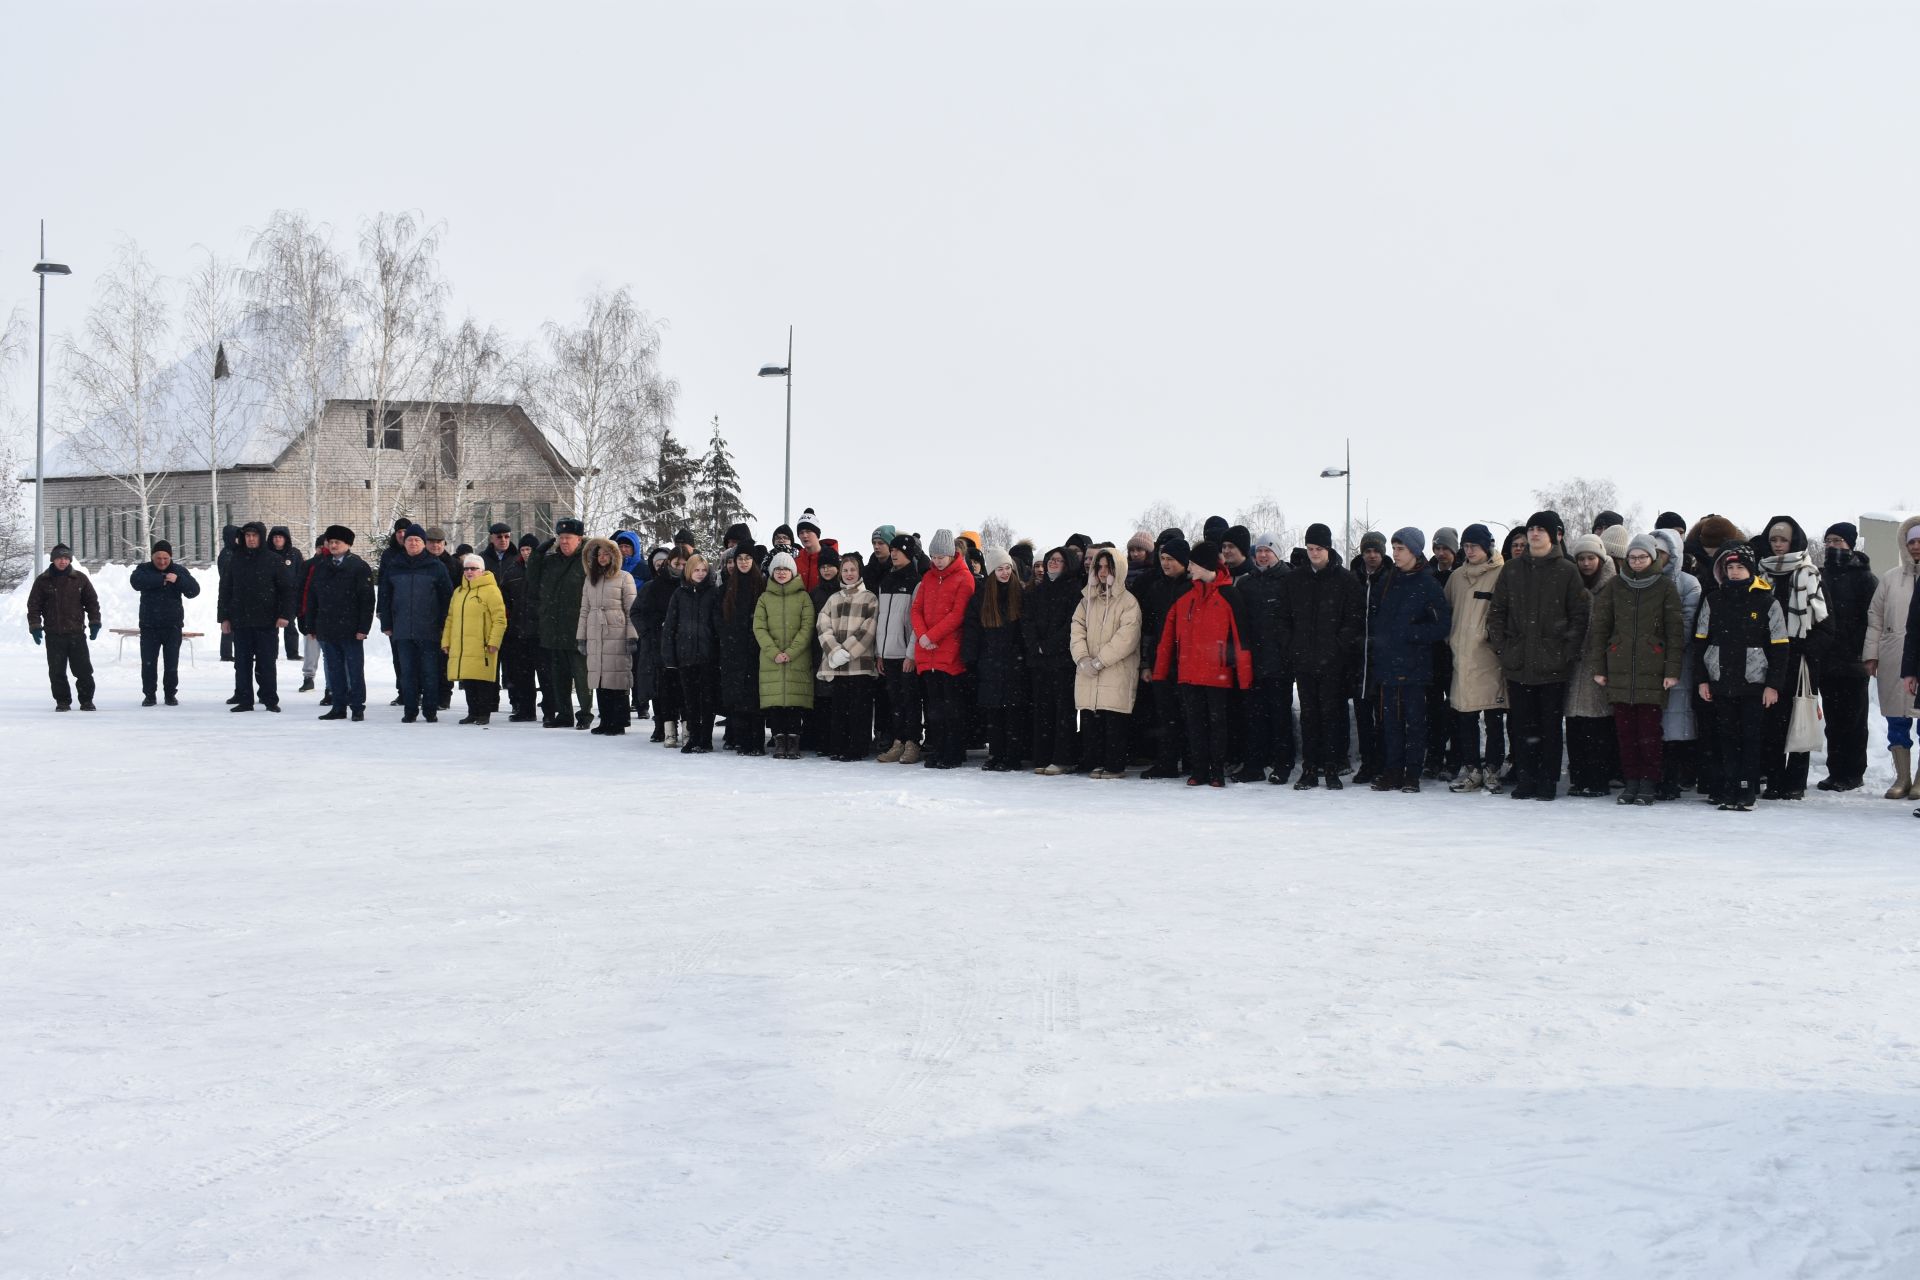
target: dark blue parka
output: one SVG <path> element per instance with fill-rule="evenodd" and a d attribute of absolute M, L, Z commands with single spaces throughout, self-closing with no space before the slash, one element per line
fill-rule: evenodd
<path fill-rule="evenodd" d="M 175 561 L 164 572 L 150 561 L 133 568 L 129 579 L 131 587 L 140 594 L 139 625 L 142 631 L 161 632 L 177 631 L 184 626 L 184 599 L 196 597 L 201 589 L 198 582 L 184 566 Z M 175 575 L 176 581 L 168 585 L 164 580 L 168 573 Z"/>
<path fill-rule="evenodd" d="M 1384 575 L 1376 588 L 1372 621 L 1369 686 L 1428 685 L 1433 678 L 1433 646 L 1447 638 L 1451 627 L 1451 608 L 1426 559 L 1420 558 L 1411 572 L 1394 568 Z"/>
<path fill-rule="evenodd" d="M 390 632 L 395 640 L 431 641 L 438 648 L 453 587 L 444 567 L 436 557 L 423 551 L 418 555 L 406 556 L 391 563 L 378 584 L 378 610 L 382 630 Z"/>

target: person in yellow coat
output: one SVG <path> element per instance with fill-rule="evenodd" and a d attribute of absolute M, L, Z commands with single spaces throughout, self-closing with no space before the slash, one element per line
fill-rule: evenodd
<path fill-rule="evenodd" d="M 468 554 L 461 559 L 461 581 L 450 598 L 440 646 L 447 657 L 447 679 L 457 682 L 465 694 L 469 714 L 458 723 L 486 726 L 498 705 L 498 653 L 504 639 L 507 623 L 505 600 L 496 581 L 478 554 Z"/>

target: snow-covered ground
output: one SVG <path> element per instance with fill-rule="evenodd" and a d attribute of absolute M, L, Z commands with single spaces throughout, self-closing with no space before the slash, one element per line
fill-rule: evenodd
<path fill-rule="evenodd" d="M 104 657 L 99 714 L 51 714 L 40 657 L 9 615 L 0 639 L 0 763 L 7 777 L 0 948 L 0 1277 L 1823 1277 L 1920 1275 L 1920 825 L 1877 790 L 1734 816 L 1691 801 L 1645 811 L 1591 802 L 1229 789 L 678 755 L 644 743 L 521 726 L 398 725 L 380 660 L 368 724 L 317 723 L 313 695 L 287 696 L 285 715 L 227 716 L 225 671 L 204 647 L 177 709 L 138 707 L 137 659 Z"/>

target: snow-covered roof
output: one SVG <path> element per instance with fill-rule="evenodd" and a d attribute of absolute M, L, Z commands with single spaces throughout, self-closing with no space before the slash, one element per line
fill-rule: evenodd
<path fill-rule="evenodd" d="M 269 317 L 251 315 L 223 340 L 231 376 L 220 382 L 223 423 L 218 460 L 222 468 L 273 465 L 298 436 L 285 428 L 270 384 L 279 346 Z M 162 371 L 165 388 L 155 417 L 153 447 L 148 453 L 154 470 L 206 470 L 206 408 L 202 388 L 212 378 L 217 341 L 193 349 Z M 100 474 L 68 437 L 48 446 L 46 472 L 48 479 L 86 478 Z M 323 385 L 328 400 L 346 394 L 349 376 L 347 355 L 355 334 L 342 333 Z"/>

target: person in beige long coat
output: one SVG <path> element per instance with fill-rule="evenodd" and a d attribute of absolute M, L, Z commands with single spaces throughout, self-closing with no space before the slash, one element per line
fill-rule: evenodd
<path fill-rule="evenodd" d="M 1125 778 L 1130 716 L 1139 684 L 1139 657 L 1142 624 L 1139 603 L 1124 584 L 1124 563 L 1109 546 L 1093 552 L 1093 571 L 1071 618 L 1069 652 L 1076 666 L 1075 704 L 1082 717 L 1082 731 L 1089 754 L 1095 763 L 1094 779 Z"/>
<path fill-rule="evenodd" d="M 1895 770 L 1894 784 L 1885 794 L 1888 799 L 1908 799 L 1913 788 L 1912 760 L 1913 722 L 1916 712 L 1915 700 L 1907 694 L 1900 674 L 1908 610 L 1920 572 L 1920 516 L 1909 516 L 1898 528 L 1898 561 L 1881 575 L 1869 608 L 1868 624 L 1862 657 L 1868 674 L 1875 678 L 1880 712 L 1886 718 L 1889 747 Z"/>
<path fill-rule="evenodd" d="M 1486 635 L 1494 584 L 1504 564 L 1486 524 L 1472 524 L 1462 534 L 1462 561 L 1455 567 L 1443 589 L 1452 613 L 1449 643 L 1453 660 L 1448 702 L 1455 719 L 1455 754 L 1460 769 L 1449 789 L 1463 794 L 1484 789 L 1496 794 L 1504 790 L 1498 778 L 1506 753 L 1505 724 L 1508 696 L 1504 670 Z"/>
<path fill-rule="evenodd" d="M 586 568 L 576 638 L 587 661 L 589 684 L 595 689 L 600 722 L 591 730 L 595 735 L 616 736 L 624 735 L 630 721 L 628 694 L 632 686 L 632 655 L 639 638 L 629 616 L 638 591 L 632 577 L 621 568 L 622 553 L 609 538 L 593 538 L 587 542 L 582 553 Z"/>

